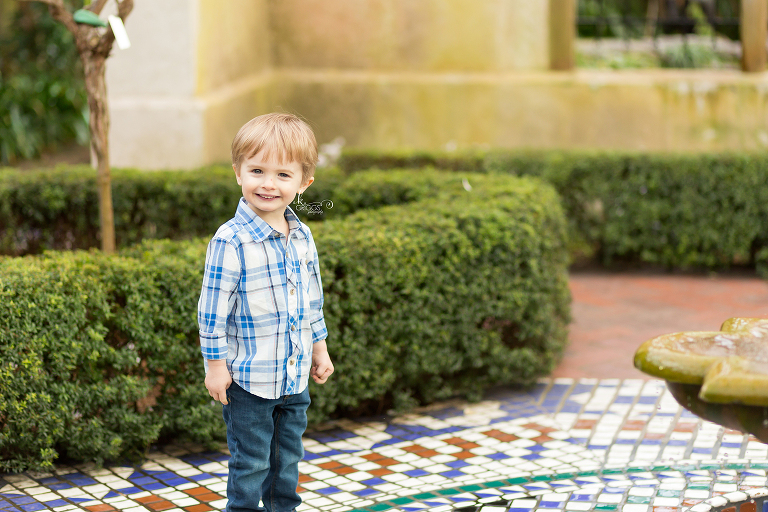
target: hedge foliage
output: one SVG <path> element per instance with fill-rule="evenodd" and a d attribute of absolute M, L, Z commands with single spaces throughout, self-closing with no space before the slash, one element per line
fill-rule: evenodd
<path fill-rule="evenodd" d="M 67 143 L 76 142 L 82 145 L 89 141 L 87 96 L 85 89 L 82 67 L 72 36 L 65 26 L 51 17 L 46 6 L 38 3 L 17 2 L 7 30 L 0 34 L 0 163 L 11 163 L 19 159 L 29 159 L 40 155 L 42 151 Z"/>
<path fill-rule="evenodd" d="M 198 236 L 208 236 L 233 215 L 234 207 L 242 194 L 230 167 L 214 166 L 191 171 L 167 171 L 149 172 L 127 169 L 112 170 L 112 190 L 117 246 L 126 247 L 147 239 L 185 239 Z M 0 254 L 14 255 L 37 254 L 45 250 L 85 249 L 99 246 L 98 192 L 96 186 L 96 172 L 88 166 L 62 166 L 51 170 L 20 171 L 10 168 L 0 169 Z M 336 169 L 323 170 L 323 179 L 308 189 L 304 199 L 311 203 L 316 197 L 329 195 L 328 190 L 336 186 L 342 177 Z"/>
<path fill-rule="evenodd" d="M 603 265 L 648 264 L 677 269 L 696 268 L 721 269 L 736 265 L 756 267 L 768 275 L 768 187 L 768 156 L 752 154 L 715 154 L 693 155 L 586 152 L 523 152 L 479 151 L 464 153 L 346 151 L 339 162 L 340 169 L 318 169 L 317 180 L 302 197 L 305 203 L 333 201 L 333 208 L 323 208 L 320 216 L 298 212 L 309 220 L 335 219 L 361 209 L 400 203 L 443 192 L 442 178 L 431 174 L 409 179 L 392 178 L 393 169 L 416 168 L 456 171 L 456 177 L 474 173 L 537 176 L 552 184 L 559 193 L 569 224 L 569 251 L 574 262 L 594 261 Z M 125 247 L 147 238 L 185 238 L 208 235 L 231 216 L 231 206 L 241 194 L 229 167 L 216 166 L 192 171 L 143 172 L 132 170 L 113 170 L 113 195 L 118 245 Z M 43 250 L 98 247 L 98 224 L 95 172 L 88 168 L 70 166 L 51 171 L 20 172 L 0 169 L 0 253 L 14 255 L 39 253 Z M 383 173 L 370 173 L 369 169 L 381 169 Z"/>
<path fill-rule="evenodd" d="M 606 266 L 622 263 L 640 263 L 680 269 L 693 268 L 721 269 L 736 265 L 756 267 L 768 276 L 768 180 L 768 156 L 761 154 L 704 154 L 698 155 L 589 152 L 509 152 L 493 151 L 482 153 L 381 153 L 369 151 L 346 151 L 339 164 L 346 173 L 372 168 L 411 167 L 421 165 L 450 170 L 537 176 L 552 184 L 560 195 L 569 223 L 570 252 L 575 260 L 593 259 Z"/>
<path fill-rule="evenodd" d="M 458 175 L 449 175 L 431 192 L 368 203 L 366 209 L 344 206 L 351 213 L 311 224 L 320 255 L 326 301 L 325 314 L 336 372 L 325 386 L 313 386 L 312 422 L 339 415 L 407 407 L 455 395 L 478 397 L 487 386 L 499 383 L 528 384 L 553 369 L 565 345 L 570 299 L 567 284 L 566 223 L 554 189 L 536 179 L 501 176 L 467 175 L 473 190 L 466 192 Z M 196 311 L 207 239 L 146 241 L 109 258 L 97 252 L 53 252 L 21 258 L 0 258 L 0 471 L 47 468 L 57 456 L 100 461 L 141 454 L 154 440 L 181 437 L 204 443 L 224 438 L 219 406 L 213 405 L 203 385 L 203 369 L 197 336 Z M 397 190 L 397 182 L 433 181 L 439 174 L 419 171 L 391 177 L 386 189 Z"/>

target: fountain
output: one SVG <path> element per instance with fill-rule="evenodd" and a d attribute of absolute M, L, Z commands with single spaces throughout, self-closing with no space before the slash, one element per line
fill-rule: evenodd
<path fill-rule="evenodd" d="M 731 429 L 749 433 L 764 443 L 768 443 L 768 319 L 754 318 L 731 318 L 722 324 L 719 332 L 687 332 L 668 334 L 647 341 L 637 350 L 634 360 L 635 367 L 647 374 L 664 379 L 671 394 L 681 406 L 704 419 Z M 768 509 L 768 489 L 761 489 L 756 492 L 719 496 L 690 508 L 690 512 L 754 512 Z"/>

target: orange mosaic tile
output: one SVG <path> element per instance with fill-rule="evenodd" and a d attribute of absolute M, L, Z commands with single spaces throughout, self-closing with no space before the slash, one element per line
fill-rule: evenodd
<path fill-rule="evenodd" d="M 698 425 L 697 423 L 686 423 L 680 422 L 675 425 L 675 426 L 673 430 L 676 432 L 694 432 L 696 429 Z"/>
<path fill-rule="evenodd" d="M 107 504 L 100 504 L 98 505 L 88 506 L 84 508 L 92 512 L 108 512 L 113 511 L 116 509 L 115 508 Z"/>
<path fill-rule="evenodd" d="M 324 469 L 332 469 L 337 468 L 342 466 L 343 464 L 337 461 L 332 461 L 317 465 Z"/>
<path fill-rule="evenodd" d="M 653 512 L 678 512 L 678 509 L 675 507 L 657 506 L 653 506 L 652 509 Z"/>
<path fill-rule="evenodd" d="M 665 438 L 666 437 L 666 433 L 656 433 L 648 432 L 644 435 L 644 439 L 651 440 L 660 440 Z"/>
<path fill-rule="evenodd" d="M 684 506 L 688 506 L 689 507 L 697 504 L 703 501 L 704 500 L 698 499 L 684 499 L 682 503 Z"/>
<path fill-rule="evenodd" d="M 314 481 L 315 479 L 309 475 L 308 474 L 300 473 L 299 476 L 299 483 L 304 483 Z"/>
<path fill-rule="evenodd" d="M 167 510 L 172 508 L 176 508 L 176 505 L 175 505 L 169 501 L 165 500 L 159 501 L 147 504 L 147 507 L 154 511 L 158 511 Z"/>
<path fill-rule="evenodd" d="M 531 441 L 533 441 L 539 444 L 541 444 L 555 440 L 546 435 L 542 435 L 535 438 L 532 438 Z"/>
<path fill-rule="evenodd" d="M 160 501 L 163 499 L 155 495 L 150 495 L 144 497 L 138 498 L 134 501 L 137 501 L 144 504 L 148 504 Z"/>
<path fill-rule="evenodd" d="M 403 450 L 420 456 L 421 457 L 426 458 L 433 457 L 439 455 L 439 452 L 431 449 L 426 448 L 420 445 L 414 444 L 414 445 L 407 447 L 402 448 Z"/>
<path fill-rule="evenodd" d="M 208 505 L 204 504 L 201 504 L 192 506 L 188 507 L 184 507 L 187 512 L 207 512 L 211 510 L 213 510 L 213 508 Z"/>
<path fill-rule="evenodd" d="M 453 456 L 457 458 L 458 459 L 465 459 L 475 457 L 476 455 L 468 451 L 464 450 L 464 451 L 456 453 L 450 454 Z"/>
<path fill-rule="evenodd" d="M 623 430 L 643 430 L 647 422 L 642 420 L 627 420 L 622 427 Z"/>
<path fill-rule="evenodd" d="M 382 459 L 376 460 L 375 463 L 380 465 L 383 466 L 389 466 L 393 465 L 400 464 L 400 462 L 394 459 L 390 458 L 384 458 Z"/>
<path fill-rule="evenodd" d="M 206 488 L 201 486 L 194 488 L 185 490 L 184 492 L 192 496 L 209 493 L 210 491 Z"/>
<path fill-rule="evenodd" d="M 381 468 L 377 469 L 368 471 L 369 474 L 379 477 L 386 475 L 393 474 L 394 472 L 386 468 Z"/>
<path fill-rule="evenodd" d="M 209 491 L 205 494 L 197 495 L 195 497 L 198 501 L 205 502 L 207 502 L 216 501 L 224 498 L 220 495 Z"/>
<path fill-rule="evenodd" d="M 362 458 L 364 458 L 370 461 L 375 462 L 384 458 L 386 457 L 378 453 L 371 453 L 369 454 L 362 455 Z"/>
<path fill-rule="evenodd" d="M 503 432 L 497 429 L 493 429 L 482 433 L 489 437 L 491 437 L 503 442 L 509 442 L 514 441 L 520 439 L 517 436 Z"/>
<path fill-rule="evenodd" d="M 557 430 L 551 427 L 547 427 L 536 423 L 529 423 L 522 426 L 526 428 L 539 431 L 543 434 L 545 434 L 556 431 Z"/>
<path fill-rule="evenodd" d="M 589 429 L 593 428 L 596 424 L 598 420 L 586 419 L 580 419 L 575 422 L 575 423 L 573 427 L 575 429 Z"/>

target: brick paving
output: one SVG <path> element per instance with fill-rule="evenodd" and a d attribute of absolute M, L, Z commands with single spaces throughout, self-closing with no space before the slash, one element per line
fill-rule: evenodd
<path fill-rule="evenodd" d="M 723 321 L 733 316 L 752 317 L 768 317 L 768 281 L 755 276 L 694 276 L 662 274 L 573 272 L 570 278 L 570 286 L 573 298 L 572 312 L 573 321 L 570 327 L 569 342 L 563 360 L 553 373 L 553 377 L 588 378 L 650 378 L 633 367 L 632 361 L 634 352 L 644 341 L 663 334 L 684 331 L 701 331 L 718 330 Z"/>

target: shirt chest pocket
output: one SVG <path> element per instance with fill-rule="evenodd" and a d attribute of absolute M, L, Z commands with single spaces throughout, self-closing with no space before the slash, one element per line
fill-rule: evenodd
<path fill-rule="evenodd" d="M 310 285 L 310 266 L 313 263 L 304 258 L 300 260 L 300 267 L 301 283 L 302 289 L 306 292 L 308 292 Z"/>

